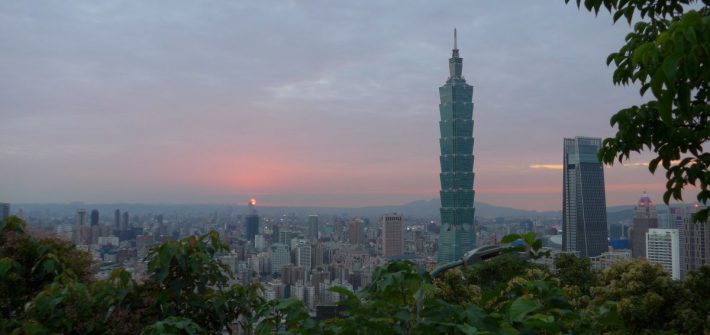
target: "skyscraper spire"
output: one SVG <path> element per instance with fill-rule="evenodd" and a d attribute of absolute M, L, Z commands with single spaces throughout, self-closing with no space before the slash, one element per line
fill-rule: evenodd
<path fill-rule="evenodd" d="M 452 56 L 449 60 L 450 79 L 460 79 L 462 74 L 462 59 L 459 55 L 459 51 L 457 45 L 457 31 L 454 27 L 454 47 L 452 51 Z"/>

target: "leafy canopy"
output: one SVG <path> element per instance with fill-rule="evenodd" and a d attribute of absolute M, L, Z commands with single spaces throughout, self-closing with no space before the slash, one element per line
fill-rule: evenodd
<path fill-rule="evenodd" d="M 625 43 L 618 51 L 609 55 L 606 63 L 616 65 L 612 81 L 617 85 L 640 84 L 640 96 L 651 98 L 645 104 L 622 109 L 611 118 L 610 124 L 619 128 L 615 136 L 604 140 L 599 156 L 607 164 L 613 164 L 615 160 L 622 162 L 630 157 L 631 153 L 648 149 L 657 155 L 649 164 L 651 174 L 661 165 L 666 172 L 667 181 L 664 202 L 668 203 L 671 198 L 682 201 L 682 189 L 688 185 L 698 186 L 697 200 L 701 203 L 710 201 L 710 153 L 706 152 L 704 146 L 710 139 L 710 17 L 710 0 L 576 0 L 577 5 L 597 14 L 602 9 L 607 9 L 615 22 L 624 18 L 634 29 L 626 36 Z M 707 221 L 708 208 L 696 212 L 694 219 L 701 222 Z"/>

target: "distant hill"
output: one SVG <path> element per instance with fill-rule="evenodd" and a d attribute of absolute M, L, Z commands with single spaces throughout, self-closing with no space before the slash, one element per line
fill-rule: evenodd
<path fill-rule="evenodd" d="M 50 213 L 62 215 L 75 215 L 77 208 L 98 209 L 103 216 L 111 216 L 115 209 L 127 210 L 133 214 L 167 214 L 231 212 L 237 214 L 245 213 L 247 208 L 243 205 L 233 204 L 128 204 L 124 203 L 104 204 L 88 204 L 78 203 L 51 204 L 13 204 L 13 210 L 23 208 L 26 213 Z M 386 213 L 397 212 L 408 216 L 439 220 L 439 209 L 440 203 L 438 198 L 427 200 L 419 200 L 401 205 L 387 206 L 375 206 L 354 208 L 340 207 L 269 207 L 259 206 L 258 211 L 263 214 L 276 215 L 289 214 L 302 215 L 315 214 L 339 216 L 358 216 L 372 218 L 377 218 Z M 495 218 L 500 217 L 509 218 L 532 219 L 561 218 L 561 211 L 533 211 L 493 205 L 480 202 L 475 202 L 476 216 L 486 218 Z M 632 219 L 634 206 L 629 204 L 624 206 L 612 206 L 607 208 L 608 222 L 615 222 Z M 665 210 L 666 206 L 658 205 L 659 212 Z"/>

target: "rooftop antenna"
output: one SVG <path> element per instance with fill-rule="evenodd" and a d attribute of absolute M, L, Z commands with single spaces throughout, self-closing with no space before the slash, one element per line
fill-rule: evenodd
<path fill-rule="evenodd" d="M 454 49 L 457 49 L 457 31 L 455 27 L 454 30 Z"/>

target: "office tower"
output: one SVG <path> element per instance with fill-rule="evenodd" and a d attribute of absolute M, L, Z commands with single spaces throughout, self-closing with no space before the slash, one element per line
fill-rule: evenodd
<path fill-rule="evenodd" d="M 355 219 L 348 222 L 348 233 L 349 243 L 353 245 L 357 245 L 363 243 L 362 235 L 363 224 L 363 220 L 359 219 Z"/>
<path fill-rule="evenodd" d="M 389 257 L 402 255 L 404 252 L 404 223 L 402 214 L 387 214 L 382 217 L 382 253 L 383 257 Z"/>
<path fill-rule="evenodd" d="M 701 223 L 695 223 L 692 218 L 693 214 L 705 207 L 696 204 L 691 208 L 687 208 L 684 213 L 682 224 L 683 245 L 681 247 L 684 258 L 682 262 L 684 267 L 682 275 L 686 274 L 691 270 L 695 270 L 704 265 L 710 265 L 710 226 L 707 222 Z"/>
<path fill-rule="evenodd" d="M 97 226 L 99 223 L 99 211 L 96 209 L 95 209 L 91 211 L 91 226 Z"/>
<path fill-rule="evenodd" d="M 121 217 L 121 213 L 119 209 L 116 209 L 114 212 L 114 229 L 117 231 L 121 230 L 120 221 Z"/>
<path fill-rule="evenodd" d="M 573 139 L 564 138 L 563 192 L 563 226 L 562 247 L 563 251 L 577 252 L 580 257 L 595 257 L 608 250 L 608 237 L 603 166 L 597 155 L 601 145 L 601 139 L 595 138 L 577 137 Z"/>
<path fill-rule="evenodd" d="M 633 258 L 646 258 L 646 234 L 650 228 L 658 228 L 658 218 L 655 206 L 653 204 L 647 194 L 644 192 L 639 200 L 638 206 L 635 209 L 633 220 L 633 224 L 631 232 L 631 249 Z"/>
<path fill-rule="evenodd" d="M 441 227 L 439 239 L 438 263 L 444 263 L 460 259 L 464 253 L 474 248 L 476 244 L 476 239 L 474 225 L 474 196 L 473 183 L 474 179 L 473 166 L 474 162 L 473 149 L 473 87 L 467 84 L 465 79 L 462 75 L 462 60 L 459 56 L 459 51 L 457 47 L 456 30 L 454 30 L 454 47 L 452 51 L 452 56 L 449 60 L 449 69 L 450 75 L 445 84 L 439 88 L 440 100 L 439 108 L 441 120 L 439 124 L 440 128 L 440 162 L 441 170 L 440 177 L 441 189 L 440 193 L 441 201 Z"/>
<path fill-rule="evenodd" d="M 259 217 L 255 209 L 256 201 L 255 199 L 251 199 L 249 203 L 248 210 L 248 214 L 245 219 L 245 238 L 249 241 L 254 242 L 255 237 L 259 232 Z"/>
<path fill-rule="evenodd" d="M 8 203 L 0 203 L 0 220 L 4 220 L 3 221 L 10 216 L 10 204 Z"/>
<path fill-rule="evenodd" d="M 279 230 L 278 235 L 278 240 L 277 238 L 278 243 L 289 245 L 293 237 L 293 233 L 291 231 L 285 230 Z"/>
<path fill-rule="evenodd" d="M 266 241 L 264 237 L 264 235 L 258 234 L 256 236 L 255 234 L 254 245 L 256 250 L 260 252 L 261 251 L 265 249 L 266 245 Z"/>
<path fill-rule="evenodd" d="M 659 264 L 671 274 L 673 280 L 680 280 L 680 259 L 679 238 L 677 229 L 666 229 L 650 228 L 646 234 L 646 258 L 650 264 Z"/>
<path fill-rule="evenodd" d="M 270 258 L 271 264 L 271 273 L 277 273 L 281 274 L 283 267 L 290 264 L 290 249 L 288 245 L 283 244 L 279 243 L 276 243 L 271 246 Z"/>
<path fill-rule="evenodd" d="M 86 229 L 87 225 L 87 209 L 77 209 L 77 219 L 75 233 L 75 244 L 80 245 L 85 244 L 86 235 L 88 230 Z"/>
<path fill-rule="evenodd" d="M 313 249 L 311 244 L 306 240 L 301 240 L 297 243 L 296 252 L 296 264 L 304 269 L 306 276 L 307 277 L 311 270 L 312 266 L 312 253 Z"/>
<path fill-rule="evenodd" d="M 318 237 L 319 229 L 319 216 L 317 215 L 309 215 L 308 220 L 308 238 L 312 240 L 317 240 L 319 236 Z"/>
<path fill-rule="evenodd" d="M 131 228 L 130 223 L 129 216 L 129 212 L 127 211 L 126 210 L 123 214 L 123 218 L 122 229 L 120 230 L 127 231 Z"/>

